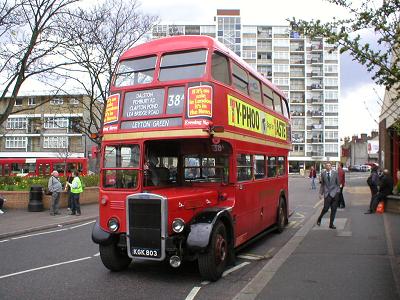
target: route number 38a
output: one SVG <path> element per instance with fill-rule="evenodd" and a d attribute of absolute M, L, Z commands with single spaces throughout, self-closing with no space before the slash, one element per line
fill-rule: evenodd
<path fill-rule="evenodd" d="M 169 107 L 174 106 L 180 106 L 180 105 L 184 98 L 184 95 L 182 94 L 170 94 L 172 95 L 168 95 L 168 105 Z"/>

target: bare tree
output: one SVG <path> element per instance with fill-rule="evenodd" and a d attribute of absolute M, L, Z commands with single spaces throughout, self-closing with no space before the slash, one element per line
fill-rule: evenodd
<path fill-rule="evenodd" d="M 158 21 L 158 17 L 144 14 L 139 9 L 139 1 L 128 2 L 123 0 L 106 0 L 106 1 L 87 10 L 79 9 L 71 13 L 67 21 L 62 23 L 68 25 L 62 29 L 63 35 L 67 37 L 70 42 L 66 44 L 64 57 L 72 63 L 74 67 L 66 67 L 63 72 L 58 72 L 59 76 L 75 81 L 78 87 L 89 96 L 90 101 L 83 103 L 89 113 L 89 117 L 79 125 L 79 129 L 98 145 L 101 143 L 101 137 L 91 135 L 102 130 L 106 102 L 113 74 L 117 66 L 117 62 L 122 53 L 129 49 L 143 37 Z"/>
<path fill-rule="evenodd" d="M 22 86 L 27 79 L 42 74 L 47 74 L 58 67 L 66 63 L 57 59 L 59 46 L 66 41 L 66 37 L 57 34 L 57 19 L 63 19 L 67 12 L 67 7 L 79 0 L 0 0 L 0 80 L 2 88 L 0 95 L 0 101 L 4 110 L 0 114 L 0 125 L 4 122 L 12 111 L 17 97 Z"/>

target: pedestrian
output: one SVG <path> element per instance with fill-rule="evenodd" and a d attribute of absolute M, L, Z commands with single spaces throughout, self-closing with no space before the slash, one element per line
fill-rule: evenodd
<path fill-rule="evenodd" d="M 366 213 L 367 214 L 369 214 L 373 212 L 373 203 L 375 195 L 378 193 L 378 186 L 380 179 L 380 177 L 378 173 L 378 166 L 377 164 L 373 164 L 371 169 L 371 173 L 369 177 L 367 179 L 367 183 L 370 189 L 371 195 L 370 203 L 369 208 Z"/>
<path fill-rule="evenodd" d="M 59 173 L 55 170 L 54 170 L 51 175 L 48 182 L 48 189 L 52 194 L 51 193 L 51 198 L 50 215 L 54 216 L 60 214 L 59 210 L 59 206 L 60 194 L 62 191 L 62 185 L 59 179 Z"/>
<path fill-rule="evenodd" d="M 321 175 L 320 195 L 324 200 L 324 205 L 320 215 L 317 221 L 317 225 L 320 226 L 323 215 L 330 209 L 331 209 L 329 228 L 336 229 L 336 226 L 334 225 L 334 221 L 337 208 L 338 198 L 340 191 L 340 184 L 338 175 L 336 171 L 332 170 L 331 164 L 329 162 L 324 165 L 326 169 Z"/>
<path fill-rule="evenodd" d="M 0 196 L 0 214 L 2 214 L 5 212 L 1 209 L 3 209 L 3 206 L 6 201 L 6 199 L 2 196 Z"/>
<path fill-rule="evenodd" d="M 379 182 L 378 187 L 378 193 L 375 194 L 371 199 L 369 210 L 364 214 L 370 214 L 375 213 L 377 207 L 380 201 L 385 201 L 386 203 L 386 199 L 388 195 L 392 194 L 394 184 L 393 179 L 390 175 L 389 170 L 385 169 L 384 168 L 382 177 Z"/>
<path fill-rule="evenodd" d="M 66 182 L 66 185 L 68 185 L 71 191 L 72 196 L 71 199 L 71 210 L 70 215 L 75 215 L 79 216 L 81 215 L 80 202 L 80 195 L 83 191 L 82 183 L 79 177 L 79 172 L 74 170 L 72 174 L 73 178 L 72 183 Z"/>
<path fill-rule="evenodd" d="M 311 166 L 310 171 L 309 177 L 311 180 L 311 189 L 316 189 L 316 185 L 315 183 L 317 175 L 314 166 Z"/>
<path fill-rule="evenodd" d="M 72 195 L 70 186 L 67 183 L 65 186 L 65 190 L 69 192 L 68 193 L 67 199 L 68 203 L 67 210 L 70 211 L 71 211 Z M 67 180 L 68 183 L 72 183 L 73 177 L 73 171 L 69 170 Z"/>
<path fill-rule="evenodd" d="M 345 203 L 343 193 L 343 189 L 345 185 L 345 173 L 343 169 L 343 163 L 340 163 L 338 169 L 338 173 L 340 186 L 340 190 L 338 203 L 338 207 L 341 208 L 345 208 Z"/>

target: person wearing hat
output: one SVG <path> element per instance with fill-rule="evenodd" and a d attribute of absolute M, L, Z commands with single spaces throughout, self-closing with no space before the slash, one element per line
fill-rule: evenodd
<path fill-rule="evenodd" d="M 59 210 L 59 206 L 60 194 L 62 190 L 62 185 L 59 179 L 59 174 L 55 169 L 52 173 L 52 175 L 49 179 L 48 184 L 48 189 L 52 194 L 51 193 L 51 198 L 50 215 L 56 215 L 60 214 Z"/>

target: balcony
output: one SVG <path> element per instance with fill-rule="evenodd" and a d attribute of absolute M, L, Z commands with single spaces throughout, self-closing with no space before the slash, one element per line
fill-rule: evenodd
<path fill-rule="evenodd" d="M 322 87 L 323 89 L 322 84 L 318 83 L 314 83 L 312 84 L 311 84 L 310 88 L 312 89 L 310 90 L 322 89 Z"/>
<path fill-rule="evenodd" d="M 311 154 L 312 157 L 323 157 L 324 155 L 323 151 L 312 151 Z"/>
<path fill-rule="evenodd" d="M 323 50 L 323 46 L 322 43 L 315 43 L 311 45 L 311 50 L 314 51 L 321 51 Z"/>
<path fill-rule="evenodd" d="M 295 138 L 297 137 L 292 137 L 292 142 L 295 143 L 304 143 L 304 137 L 299 137 Z"/>
<path fill-rule="evenodd" d="M 322 130 L 323 128 L 323 124 L 312 124 L 311 127 L 312 130 Z"/>
<path fill-rule="evenodd" d="M 290 113 L 292 117 L 305 116 L 305 115 L 304 111 L 291 111 Z"/>

